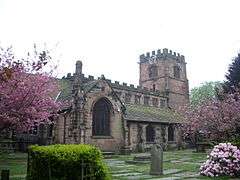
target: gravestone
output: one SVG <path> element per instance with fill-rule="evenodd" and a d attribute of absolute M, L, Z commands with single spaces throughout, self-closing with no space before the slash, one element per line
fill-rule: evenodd
<path fill-rule="evenodd" d="M 161 146 L 156 144 L 152 146 L 151 151 L 151 163 L 150 174 L 153 175 L 162 175 L 163 173 L 163 150 Z"/>

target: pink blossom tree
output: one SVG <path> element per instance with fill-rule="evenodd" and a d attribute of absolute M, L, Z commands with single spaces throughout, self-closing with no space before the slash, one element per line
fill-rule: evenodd
<path fill-rule="evenodd" d="M 214 99 L 204 102 L 197 106 L 187 106 L 181 109 L 181 111 L 186 120 L 186 124 L 183 126 L 185 134 L 190 136 L 193 142 L 196 134 L 200 132 L 204 134 L 204 136 L 211 140 L 219 142 L 229 140 L 235 136 L 238 128 L 240 127 L 240 95 L 238 90 L 233 94 L 229 94 L 225 95 L 224 99 L 218 100 L 220 99 Z"/>
<path fill-rule="evenodd" d="M 1 48 L 0 51 L 0 131 L 8 131 L 13 130 L 17 132 L 20 132 L 29 130 L 40 123 L 45 122 L 43 123 L 49 122 L 49 117 L 53 117 L 57 115 L 60 104 L 53 99 L 58 91 L 58 86 L 55 78 L 51 77 L 52 70 L 49 72 L 44 72 L 44 67 L 49 63 L 50 57 L 47 51 L 43 51 L 39 54 L 36 50 L 33 56 L 29 54 L 25 58 L 21 59 L 15 58 L 12 48 L 5 49 Z"/>

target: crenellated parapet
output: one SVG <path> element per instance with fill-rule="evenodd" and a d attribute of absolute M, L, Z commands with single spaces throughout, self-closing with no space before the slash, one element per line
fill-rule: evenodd
<path fill-rule="evenodd" d="M 179 54 L 179 53 L 174 52 L 171 50 L 169 50 L 166 48 L 162 49 L 158 49 L 157 51 L 148 52 L 145 54 L 140 55 L 140 63 L 151 62 L 151 61 L 162 60 L 166 60 L 167 58 L 172 59 L 174 59 L 180 62 L 185 63 L 185 58 L 184 56 Z"/>
<path fill-rule="evenodd" d="M 124 82 L 122 83 L 121 83 L 118 81 L 114 81 L 105 78 L 104 81 L 106 81 L 111 87 L 115 89 L 124 90 L 132 92 L 147 94 L 150 95 L 163 96 L 165 95 L 161 92 L 157 90 L 150 89 L 146 87 L 136 86 L 132 84 L 128 84 Z M 88 82 L 102 79 L 102 77 L 97 77 L 97 78 L 93 76 L 89 75 L 90 76 L 84 76 L 86 75 L 82 74 L 80 76 L 82 80 L 83 83 L 87 83 Z M 65 75 L 62 79 L 66 79 L 67 80 L 72 81 L 74 80 L 74 76 L 75 74 L 68 73 L 66 77 Z"/>

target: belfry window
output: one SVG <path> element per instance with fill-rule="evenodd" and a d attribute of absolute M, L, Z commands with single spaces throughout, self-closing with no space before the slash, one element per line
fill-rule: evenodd
<path fill-rule="evenodd" d="M 152 125 L 148 125 L 146 128 L 146 141 L 149 142 L 154 142 L 155 138 L 155 131 Z"/>
<path fill-rule="evenodd" d="M 174 66 L 174 77 L 176 78 L 180 78 L 180 67 L 178 66 Z"/>
<path fill-rule="evenodd" d="M 102 98 L 96 102 L 93 108 L 93 113 L 92 130 L 92 135 L 95 136 L 110 136 L 110 123 L 111 109 L 111 105 L 106 98 Z"/>
<path fill-rule="evenodd" d="M 149 78 L 157 77 L 158 75 L 157 66 L 155 65 L 151 65 L 153 66 L 150 66 L 148 70 L 149 72 Z"/>

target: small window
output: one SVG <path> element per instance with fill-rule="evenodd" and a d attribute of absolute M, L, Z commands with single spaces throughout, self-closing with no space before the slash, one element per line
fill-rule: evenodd
<path fill-rule="evenodd" d="M 144 105 L 149 105 L 149 97 L 146 97 L 145 95 L 144 100 Z"/>
<path fill-rule="evenodd" d="M 174 141 L 174 128 L 171 124 L 168 128 L 168 141 Z"/>
<path fill-rule="evenodd" d="M 140 104 L 140 96 L 139 95 L 135 95 L 135 104 Z"/>
<path fill-rule="evenodd" d="M 162 108 L 166 107 L 166 101 L 164 99 L 160 99 L 160 107 Z"/>
<path fill-rule="evenodd" d="M 125 94 L 125 103 L 127 103 L 131 102 L 131 94 Z"/>
<path fill-rule="evenodd" d="M 180 78 L 180 67 L 178 66 L 174 66 L 174 77 L 176 78 Z"/>
<path fill-rule="evenodd" d="M 153 91 L 156 91 L 156 86 L 157 85 L 153 84 Z"/>
<path fill-rule="evenodd" d="M 153 106 L 158 107 L 158 99 L 156 98 L 152 98 L 152 102 Z"/>
<path fill-rule="evenodd" d="M 157 66 L 155 65 L 151 66 L 149 68 L 149 78 L 157 77 L 158 75 Z"/>

